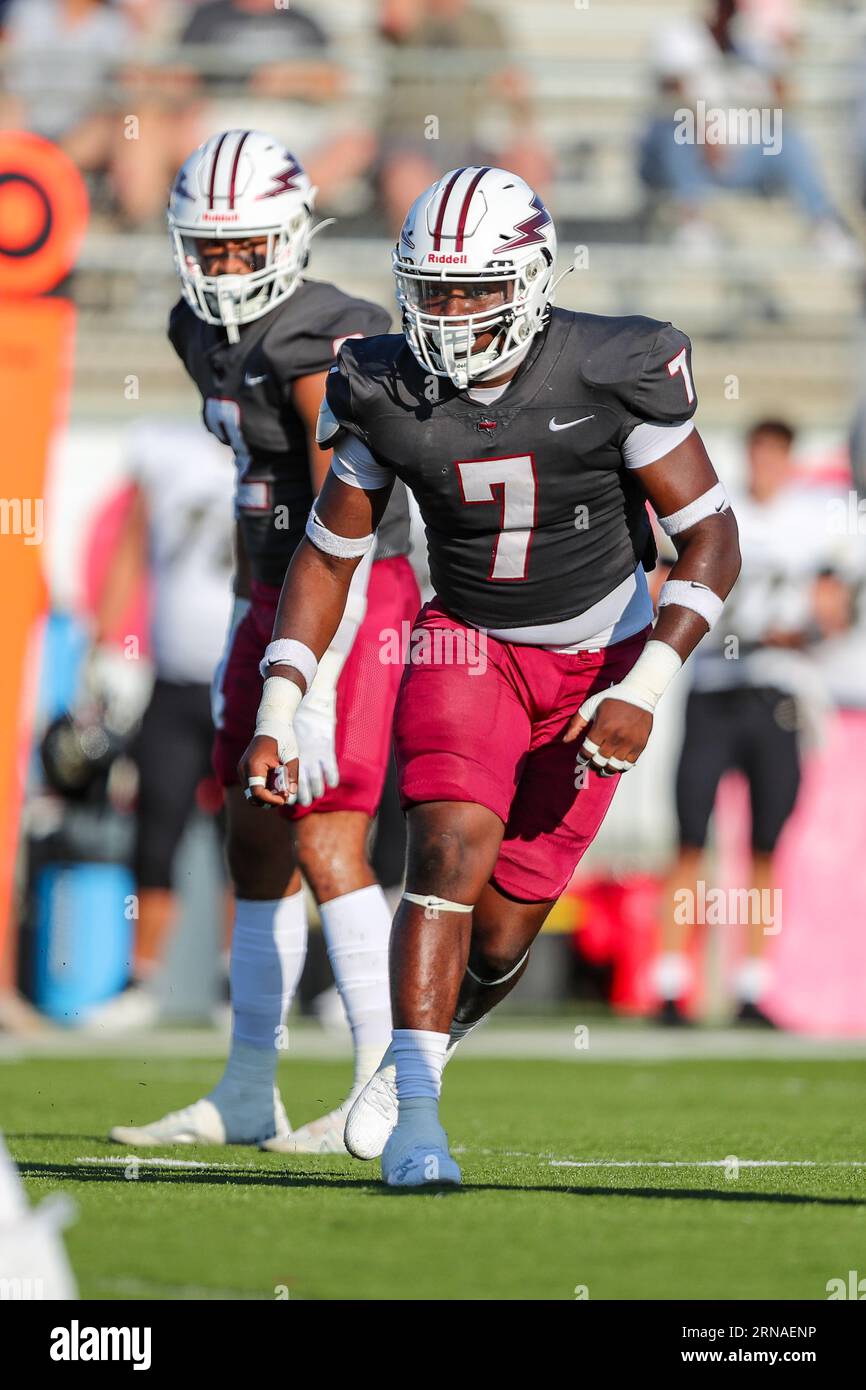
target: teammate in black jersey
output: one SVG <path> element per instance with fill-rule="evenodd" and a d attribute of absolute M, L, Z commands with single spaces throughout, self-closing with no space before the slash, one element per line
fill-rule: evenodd
<path fill-rule="evenodd" d="M 407 884 L 390 939 L 394 1041 L 346 1121 L 346 1146 L 360 1158 L 380 1154 L 387 1183 L 409 1187 L 461 1181 L 437 1115 L 442 1066 L 458 1040 L 514 986 L 544 919 L 596 833 L 622 773 L 634 765 L 649 737 L 655 704 L 688 655 L 717 618 L 740 566 L 735 520 L 692 420 L 696 405 L 688 339 L 670 325 L 645 318 L 606 318 L 551 309 L 556 245 L 550 214 L 522 180 L 502 169 L 455 169 L 418 198 L 407 216 L 393 259 L 404 332 L 346 344 L 330 373 L 319 433 L 334 455 L 311 525 L 284 582 L 257 729 L 242 766 L 249 792 L 263 804 L 279 804 L 297 781 L 293 714 L 340 619 L 344 596 L 399 478 L 414 492 L 425 522 L 436 594 L 417 622 L 394 725 L 401 795 L 408 814 Z M 645 577 L 655 560 L 645 502 L 677 545 L 678 559 L 661 593 L 655 631 Z M 275 785 L 282 765 L 289 791 Z"/>
<path fill-rule="evenodd" d="M 390 318 L 381 308 L 305 277 L 315 191 L 296 158 L 279 141 L 258 131 L 230 130 L 208 140 L 182 166 L 170 196 L 169 223 L 183 295 L 171 314 L 169 337 L 201 394 L 205 426 L 233 448 L 237 467 L 237 604 L 227 649 L 214 681 L 215 767 L 227 791 L 227 855 L 236 895 L 231 971 L 233 1030 L 231 1051 L 223 1079 L 207 1097 L 150 1125 L 112 1131 L 124 1143 L 263 1142 L 291 1152 L 343 1152 L 344 1110 L 338 1109 L 292 1133 L 274 1082 L 277 1058 L 286 1044 L 285 1018 L 304 963 L 307 924 L 299 867 L 317 899 L 331 962 L 353 1034 L 356 1066 L 352 1097 L 372 1074 L 391 1035 L 386 956 L 391 917 L 366 855 L 366 843 L 385 777 L 400 666 L 379 661 L 378 633 L 414 619 L 420 599 L 407 556 L 409 529 L 407 498 L 395 490 L 372 552 L 352 580 L 346 611 L 297 719 L 302 766 L 297 803 L 262 818 L 237 783 L 237 762 L 251 736 L 263 685 L 259 665 L 270 635 L 285 569 L 303 534 L 314 496 L 327 472 L 330 458 L 315 447 L 316 422 L 327 371 L 343 341 L 388 330 Z"/>

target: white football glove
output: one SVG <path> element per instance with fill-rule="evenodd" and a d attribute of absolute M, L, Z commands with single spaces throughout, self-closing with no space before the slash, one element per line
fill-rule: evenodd
<path fill-rule="evenodd" d="M 122 647 L 106 643 L 100 643 L 91 649 L 83 664 L 75 708 L 97 710 L 111 731 L 121 735 L 129 733 L 142 717 L 150 696 L 153 684 L 153 669 L 149 661 L 127 654 Z"/>
<path fill-rule="evenodd" d="M 301 703 L 293 721 L 293 728 L 299 749 L 298 805 L 309 806 L 328 789 L 338 787 L 339 779 L 335 745 L 336 723 L 336 682 L 343 663 L 330 649 L 321 659 L 313 684 Z"/>

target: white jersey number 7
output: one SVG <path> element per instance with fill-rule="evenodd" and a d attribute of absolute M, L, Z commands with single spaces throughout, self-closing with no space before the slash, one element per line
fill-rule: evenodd
<path fill-rule="evenodd" d="M 467 504 L 500 503 L 499 533 L 494 544 L 488 579 L 495 581 L 519 581 L 525 579 L 532 532 L 536 522 L 537 487 L 533 455 L 528 454 L 484 460 L 462 460 L 456 464 L 463 502 Z"/>

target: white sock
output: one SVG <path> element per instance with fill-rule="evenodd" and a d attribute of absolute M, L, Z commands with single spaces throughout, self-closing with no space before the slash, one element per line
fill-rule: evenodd
<path fill-rule="evenodd" d="M 753 957 L 747 957 L 742 962 L 736 975 L 736 992 L 738 1000 L 742 1003 L 748 1003 L 757 1004 L 766 991 L 769 981 L 769 970 L 767 964 L 764 960 Z"/>
<path fill-rule="evenodd" d="M 382 888 L 377 883 L 338 897 L 319 907 L 330 962 L 352 1033 L 355 1052 L 355 1072 L 353 1090 L 364 1086 L 377 1067 L 391 1038 L 391 1016 L 388 967 L 388 949 L 392 918 Z"/>
<path fill-rule="evenodd" d="M 396 1066 L 396 1079 L 398 1100 L 401 1104 L 406 1100 L 426 1099 L 436 1103 L 440 1095 L 442 1071 L 445 1063 L 449 1034 L 424 1030 L 404 1029 L 394 1029 L 392 1036 L 392 1044 Z"/>
<path fill-rule="evenodd" d="M 236 1082 L 246 1089 L 261 1085 L 270 1096 L 283 1037 L 282 1029 L 302 971 L 306 950 L 307 926 L 303 891 L 277 900 L 259 901 L 237 899 L 231 955 L 232 1044 L 222 1084 Z"/>
<path fill-rule="evenodd" d="M 653 966 L 653 981 L 657 996 L 665 1001 L 677 1001 L 687 992 L 689 984 L 689 964 L 687 958 L 683 952 L 669 951 L 661 954 Z"/>

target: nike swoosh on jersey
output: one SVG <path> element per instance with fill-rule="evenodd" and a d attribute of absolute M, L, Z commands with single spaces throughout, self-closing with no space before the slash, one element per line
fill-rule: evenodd
<path fill-rule="evenodd" d="M 267 374 L 252 376 L 245 374 L 244 379 L 244 385 L 251 387 L 262 383 L 267 380 Z"/>
<path fill-rule="evenodd" d="M 552 431 L 558 431 L 570 428 L 576 425 L 595 418 L 593 414 L 576 420 L 560 424 L 556 422 L 555 417 L 549 421 L 549 429 Z"/>

